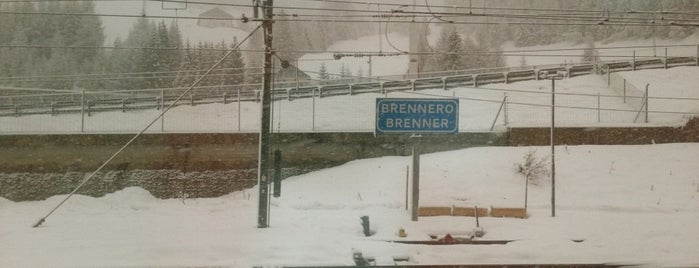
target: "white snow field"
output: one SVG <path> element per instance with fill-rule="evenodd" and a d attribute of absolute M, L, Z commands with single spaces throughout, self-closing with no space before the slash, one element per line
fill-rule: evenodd
<path fill-rule="evenodd" d="M 482 240 L 515 240 L 505 245 L 411 245 L 385 242 L 392 240 L 429 240 L 429 234 L 463 236 L 475 229 L 475 219 L 471 217 L 421 217 L 414 223 L 405 207 L 405 179 L 410 157 L 386 157 L 353 161 L 340 166 L 286 179 L 283 184 L 281 198 L 271 200 L 270 228 L 257 229 L 257 188 L 236 192 L 219 198 L 158 200 L 141 188 L 128 188 L 101 198 L 74 196 L 39 228 L 31 228 L 32 224 L 56 205 L 65 196 L 56 196 L 43 201 L 15 202 L 0 198 L 0 267 L 66 267 L 223 266 L 235 267 L 291 265 L 353 265 L 352 252 L 357 250 L 384 263 L 392 263 L 392 257 L 409 257 L 407 264 L 600 263 L 644 264 L 649 266 L 694 267 L 699 266 L 699 165 L 699 144 L 659 144 L 628 146 L 557 146 L 556 217 L 551 217 L 550 180 L 543 178 L 538 185 L 529 185 L 529 219 L 481 217 L 480 223 L 485 232 Z M 421 205 L 523 207 L 524 179 L 513 168 L 529 150 L 536 150 L 539 157 L 548 155 L 548 147 L 481 147 L 421 156 Z M 359 217 L 368 215 L 375 235 L 368 238 L 363 235 Z M 403 227 L 409 236 L 400 239 L 396 233 Z"/>

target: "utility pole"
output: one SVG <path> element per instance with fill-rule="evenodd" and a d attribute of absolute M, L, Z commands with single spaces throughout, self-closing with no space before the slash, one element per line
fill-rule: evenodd
<path fill-rule="evenodd" d="M 552 207 L 551 216 L 555 218 L 555 174 L 556 176 L 555 169 L 555 149 L 554 140 L 555 118 L 555 78 L 552 77 L 551 80 L 552 85 L 551 92 L 551 123 L 550 134 L 551 156 L 551 205 Z"/>
<path fill-rule="evenodd" d="M 551 216 L 555 218 L 555 181 L 556 177 L 555 160 L 554 130 L 555 128 L 555 80 L 559 80 L 567 76 L 567 72 L 563 71 L 559 71 L 556 73 L 550 73 L 547 71 L 540 71 L 539 77 L 551 80 L 551 120 L 550 135 L 551 157 Z"/>
<path fill-rule="evenodd" d="M 271 91 L 272 59 L 273 54 L 272 50 L 273 0 L 266 0 L 263 5 L 264 10 L 263 15 L 264 43 L 265 47 L 264 60 L 264 68 L 261 113 L 261 120 L 259 141 L 258 166 L 259 200 L 258 207 L 258 228 L 267 228 L 269 225 L 268 213 L 269 213 L 269 158 L 269 151 L 271 123 L 271 117 L 270 113 L 271 103 Z"/>

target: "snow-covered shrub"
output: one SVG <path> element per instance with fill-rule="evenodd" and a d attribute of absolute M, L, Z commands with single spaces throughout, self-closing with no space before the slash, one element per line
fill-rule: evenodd
<path fill-rule="evenodd" d="M 523 175 L 528 182 L 537 185 L 542 177 L 547 176 L 550 174 L 548 157 L 542 157 L 540 158 L 536 156 L 536 150 L 531 150 L 525 154 L 523 158 L 523 162 L 515 164 L 515 169 L 517 173 Z"/>

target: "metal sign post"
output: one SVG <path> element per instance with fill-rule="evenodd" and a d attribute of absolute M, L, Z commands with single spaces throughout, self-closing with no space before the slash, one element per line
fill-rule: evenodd
<path fill-rule="evenodd" d="M 458 132 L 459 99 L 421 99 L 399 98 L 377 98 L 376 105 L 376 134 L 413 134 L 410 138 L 412 140 L 412 196 L 411 217 L 412 221 L 418 221 L 419 201 L 420 159 L 420 142 L 421 134 L 454 133 Z"/>
<path fill-rule="evenodd" d="M 412 145 L 412 186 L 413 184 L 412 193 L 412 204 L 411 221 L 418 221 L 419 202 L 419 198 L 420 162 L 420 135 L 414 135 L 410 138 L 414 139 Z"/>

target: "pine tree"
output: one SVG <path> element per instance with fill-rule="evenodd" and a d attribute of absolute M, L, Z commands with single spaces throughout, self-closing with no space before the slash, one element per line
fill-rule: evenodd
<path fill-rule="evenodd" d="M 318 78 L 321 80 L 329 80 L 330 78 L 329 74 L 327 73 L 327 69 L 324 62 L 322 63 L 321 64 L 320 69 L 318 74 Z"/>
<path fill-rule="evenodd" d="M 464 49 L 464 45 L 463 41 L 458 33 L 453 29 L 452 30 L 444 33 L 437 46 L 439 52 L 444 52 L 438 56 L 438 62 L 441 63 L 441 67 L 438 69 L 445 70 L 457 70 L 464 69 L 464 58 L 463 53 Z"/>
<path fill-rule="evenodd" d="M 181 70 L 182 66 L 183 54 L 182 50 L 183 46 L 183 42 L 181 34 L 179 27 L 177 23 L 171 23 L 171 25 L 169 26 L 167 34 L 168 38 L 167 37 L 168 42 L 167 47 L 172 49 L 168 51 L 168 65 L 171 71 L 177 71 Z M 170 85 L 175 86 L 174 80 Z"/>
<path fill-rule="evenodd" d="M 228 70 L 225 71 L 224 81 L 223 84 L 226 85 L 239 85 L 245 83 L 245 64 L 243 60 L 242 55 L 239 49 L 235 49 L 228 57 L 225 62 L 225 66 Z M 237 45 L 237 39 L 234 39 L 234 42 L 230 45 L 230 49 L 234 49 Z"/>

